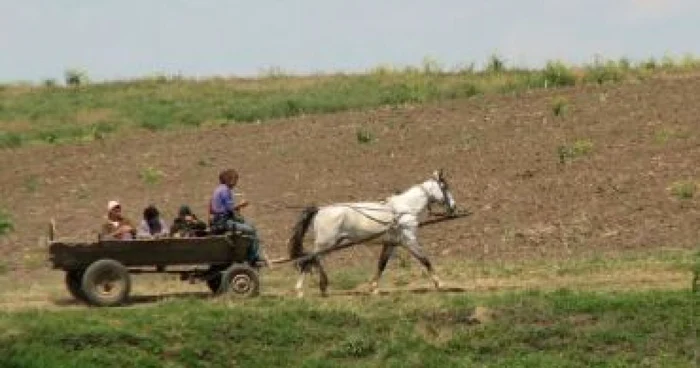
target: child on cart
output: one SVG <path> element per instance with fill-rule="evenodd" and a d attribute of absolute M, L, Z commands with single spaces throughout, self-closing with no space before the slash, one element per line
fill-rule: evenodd
<path fill-rule="evenodd" d="M 249 222 L 240 215 L 240 209 L 248 205 L 247 201 L 243 200 L 238 203 L 236 202 L 234 189 L 237 184 L 239 176 L 234 169 L 228 169 L 221 172 L 219 176 L 219 184 L 215 189 L 212 196 L 210 204 L 210 226 L 213 234 L 223 234 L 229 232 L 239 232 L 252 238 L 252 244 L 248 251 L 248 262 L 255 266 L 258 262 L 267 263 L 260 255 L 260 243 L 256 228 Z"/>

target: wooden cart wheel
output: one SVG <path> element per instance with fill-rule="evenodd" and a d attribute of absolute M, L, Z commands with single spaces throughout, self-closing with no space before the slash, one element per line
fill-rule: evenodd
<path fill-rule="evenodd" d="M 112 306 L 119 305 L 125 302 L 129 295 L 131 287 L 131 280 L 127 269 L 120 263 L 114 260 L 104 259 L 95 262 L 88 266 L 82 278 L 81 288 L 87 301 L 91 304 L 98 306 Z"/>
<path fill-rule="evenodd" d="M 222 272 L 222 282 L 219 291 L 220 294 L 226 293 L 229 295 L 237 297 L 253 297 L 259 295 L 260 283 L 257 271 L 247 265 L 241 264 L 237 264 L 229 267 L 226 271 Z"/>
<path fill-rule="evenodd" d="M 82 278 L 84 270 L 70 270 L 65 272 L 65 280 L 66 286 L 71 295 L 76 299 L 80 301 L 86 301 L 86 298 L 81 288 Z"/>

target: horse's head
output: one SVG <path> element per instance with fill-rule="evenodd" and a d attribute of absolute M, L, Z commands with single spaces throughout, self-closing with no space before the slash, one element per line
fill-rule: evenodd
<path fill-rule="evenodd" d="M 432 177 L 421 185 L 428 195 L 429 204 L 430 202 L 440 203 L 445 206 L 447 213 L 451 215 L 455 213 L 457 206 L 454 197 L 451 192 L 442 169 L 435 171 Z"/>

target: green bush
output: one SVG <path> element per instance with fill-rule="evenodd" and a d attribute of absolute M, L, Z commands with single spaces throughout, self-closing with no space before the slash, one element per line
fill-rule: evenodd
<path fill-rule="evenodd" d="M 69 69 L 65 71 L 64 76 L 66 85 L 71 86 L 78 86 L 83 85 L 88 83 L 88 77 L 86 72 L 82 70 L 76 69 Z"/>
<path fill-rule="evenodd" d="M 682 181 L 678 181 L 671 184 L 670 190 L 671 194 L 680 199 L 688 199 L 693 198 L 697 190 L 698 185 L 694 182 L 689 180 Z"/>
<path fill-rule="evenodd" d="M 557 61 L 555 62 L 548 62 L 545 67 L 543 74 L 548 86 L 570 86 L 575 85 L 576 81 L 576 77 L 572 70 L 562 62 Z"/>
<path fill-rule="evenodd" d="M 164 173 L 160 170 L 152 167 L 148 167 L 141 170 L 140 177 L 145 184 L 154 185 L 160 182 L 160 180 L 164 177 Z"/>
<path fill-rule="evenodd" d="M 506 63 L 504 59 L 499 56 L 494 54 L 489 59 L 485 68 L 486 72 L 491 73 L 501 73 L 506 71 Z"/>
<path fill-rule="evenodd" d="M 570 144 L 562 145 L 557 148 L 557 152 L 559 157 L 559 160 L 562 164 L 575 159 L 589 154 L 592 152 L 594 145 L 592 141 L 585 139 L 580 139 Z"/>
<path fill-rule="evenodd" d="M 567 112 L 568 108 L 568 100 L 562 97 L 556 97 L 552 102 L 552 111 L 555 116 L 559 116 L 563 115 Z"/>
<path fill-rule="evenodd" d="M 24 143 L 24 139 L 23 135 L 16 133 L 10 132 L 8 133 L 4 132 L 0 132 L 0 148 L 16 148 L 22 146 Z"/>
<path fill-rule="evenodd" d="M 604 84 L 608 82 L 618 82 L 623 80 L 625 76 L 624 72 L 615 61 L 610 61 L 604 62 L 598 61 L 587 68 L 586 74 L 586 78 L 589 82 L 593 82 L 599 84 Z"/>
<path fill-rule="evenodd" d="M 0 236 L 6 235 L 6 234 L 10 232 L 14 229 L 14 225 L 10 216 L 9 213 L 2 209 L 0 209 Z"/>
<path fill-rule="evenodd" d="M 374 136 L 372 132 L 364 128 L 358 128 L 356 132 L 356 138 L 358 143 L 363 144 L 368 144 L 374 141 Z"/>

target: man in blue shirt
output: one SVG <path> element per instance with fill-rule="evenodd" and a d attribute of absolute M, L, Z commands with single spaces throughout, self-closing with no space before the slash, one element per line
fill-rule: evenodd
<path fill-rule="evenodd" d="M 231 231 L 239 231 L 249 236 L 253 239 L 252 246 L 248 252 L 248 261 L 253 264 L 266 261 L 260 257 L 259 250 L 259 239 L 255 227 L 244 219 L 239 213 L 240 209 L 248 205 L 246 200 L 236 203 L 234 188 L 238 181 L 238 174 L 234 169 L 229 169 L 221 172 L 219 176 L 219 184 L 214 191 L 212 197 L 210 205 L 210 223 L 212 230 L 215 234 L 221 234 Z"/>

